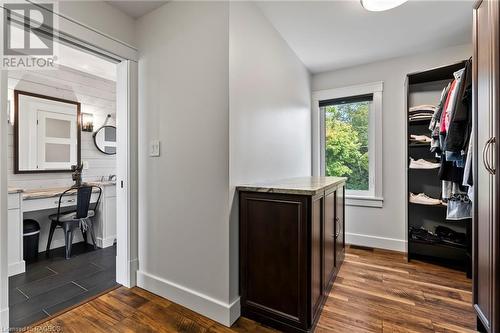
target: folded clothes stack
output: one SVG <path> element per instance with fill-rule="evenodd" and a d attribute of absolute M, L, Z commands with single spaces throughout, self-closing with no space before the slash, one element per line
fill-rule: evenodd
<path fill-rule="evenodd" d="M 408 113 L 410 121 L 411 120 L 431 120 L 436 110 L 436 106 L 430 105 L 418 105 L 420 106 L 415 106 L 410 108 Z"/>
<path fill-rule="evenodd" d="M 447 227 L 443 226 L 437 226 L 434 233 L 430 231 L 423 227 L 417 228 L 410 225 L 409 231 L 410 239 L 422 241 L 429 243 L 441 243 L 464 247 L 466 246 L 466 235 L 463 233 L 457 232 Z"/>

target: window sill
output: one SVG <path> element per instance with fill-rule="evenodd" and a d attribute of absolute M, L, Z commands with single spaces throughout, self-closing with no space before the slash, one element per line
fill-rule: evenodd
<path fill-rule="evenodd" d="M 383 198 L 379 197 L 366 196 L 362 196 L 346 195 L 346 205 L 348 206 L 367 207 L 378 208 L 382 208 L 383 206 Z"/>

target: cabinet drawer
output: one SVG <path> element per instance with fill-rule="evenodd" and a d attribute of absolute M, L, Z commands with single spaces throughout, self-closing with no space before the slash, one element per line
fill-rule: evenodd
<path fill-rule="evenodd" d="M 20 194 L 18 193 L 14 193 L 16 194 L 8 194 L 8 209 L 18 209 L 20 206 Z"/>
<path fill-rule="evenodd" d="M 57 209 L 59 201 L 59 197 L 49 197 L 51 198 L 29 199 L 23 201 L 23 211 L 26 212 L 42 210 L 47 209 Z M 76 206 L 77 202 L 77 198 L 76 195 L 71 195 L 69 196 L 65 196 L 61 201 L 61 207 L 67 207 Z M 97 201 L 98 195 L 97 193 L 93 193 L 91 199 L 92 204 Z"/>

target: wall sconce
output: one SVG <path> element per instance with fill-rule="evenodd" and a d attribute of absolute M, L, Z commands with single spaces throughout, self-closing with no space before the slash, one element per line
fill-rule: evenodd
<path fill-rule="evenodd" d="M 93 114 L 87 113 L 82 113 L 81 115 L 82 127 L 82 131 L 87 132 L 93 132 L 93 126 L 94 128 L 93 119 Z"/>

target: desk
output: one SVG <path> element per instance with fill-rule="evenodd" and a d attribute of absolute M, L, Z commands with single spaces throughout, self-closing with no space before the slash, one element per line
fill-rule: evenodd
<path fill-rule="evenodd" d="M 9 276 L 25 272 L 25 263 L 23 259 L 23 222 L 26 213 L 40 223 L 41 229 L 39 248 L 39 252 L 45 251 L 47 234 L 49 225 L 48 215 L 53 212 L 57 211 L 60 194 L 68 188 L 59 188 L 28 190 L 9 188 L 8 197 L 8 272 Z M 99 207 L 96 215 L 93 219 L 97 246 L 103 248 L 112 246 L 116 238 L 116 188 L 114 183 L 110 182 L 104 182 L 102 183 L 92 183 L 93 185 L 100 186 L 103 190 Z M 65 195 L 61 202 L 61 207 L 67 208 L 76 206 L 76 192 L 75 194 Z M 64 245 L 64 238 L 54 236 L 52 248 L 60 247 Z M 91 203 L 96 203 L 98 196 L 98 190 L 91 195 Z"/>

